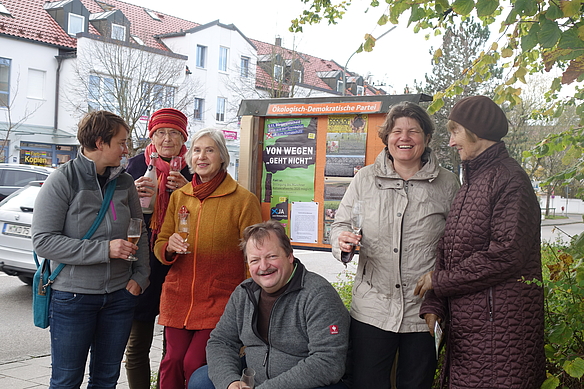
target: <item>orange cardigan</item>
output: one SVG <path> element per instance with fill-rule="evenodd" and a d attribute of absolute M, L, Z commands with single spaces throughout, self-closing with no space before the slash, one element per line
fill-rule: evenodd
<path fill-rule="evenodd" d="M 211 195 L 202 201 L 193 196 L 192 184 L 186 185 L 172 194 L 162 228 L 155 243 L 154 253 L 162 263 L 172 265 L 163 285 L 160 306 L 159 324 L 166 326 L 191 330 L 214 329 L 234 288 L 247 277 L 247 270 L 242 252 L 238 247 L 245 227 L 262 221 L 259 201 L 257 197 L 237 183 L 231 176 L 227 175 L 225 179 Z M 175 232 L 178 221 L 178 211 L 183 204 L 190 212 L 190 233 L 188 239 L 191 254 L 175 255 L 171 261 L 166 261 L 165 252 L 169 237 Z"/>

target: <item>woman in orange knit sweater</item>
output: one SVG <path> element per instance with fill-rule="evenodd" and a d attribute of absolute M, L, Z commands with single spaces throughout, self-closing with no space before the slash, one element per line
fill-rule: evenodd
<path fill-rule="evenodd" d="M 166 353 L 160 365 L 160 389 L 185 388 L 191 374 L 199 367 L 206 363 L 205 348 L 211 331 L 217 323 L 232 292 L 247 276 L 243 254 L 238 247 L 244 228 L 261 221 L 260 205 L 257 197 L 237 183 L 226 171 L 229 164 L 229 156 L 222 132 L 214 129 L 204 129 L 195 134 L 186 158 L 194 175 L 192 182 L 177 190 L 172 194 L 162 228 L 158 236 L 154 249 L 157 258 L 164 264 L 172 265 L 162 289 L 159 323 L 165 327 Z M 190 230 L 186 243 L 177 232 L 179 211 L 184 205 L 190 214 L 189 223 Z M 188 250 L 190 254 L 177 254 Z"/>

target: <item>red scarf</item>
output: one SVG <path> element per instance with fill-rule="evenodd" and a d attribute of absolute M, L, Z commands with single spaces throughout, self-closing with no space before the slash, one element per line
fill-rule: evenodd
<path fill-rule="evenodd" d="M 227 171 L 221 170 L 211 180 L 207 182 L 202 182 L 197 174 L 194 175 L 192 180 L 193 192 L 194 196 L 202 201 L 214 192 L 217 188 L 223 181 L 227 175 Z"/>
<path fill-rule="evenodd" d="M 155 205 L 150 224 L 150 226 L 152 233 L 152 242 L 156 241 L 156 237 L 160 231 L 168 205 L 171 192 L 167 192 L 167 181 L 170 171 L 170 166 L 169 162 L 165 161 L 160 156 L 156 160 L 156 164 L 158 184 L 158 190 Z M 151 160 L 150 156 L 152 153 L 157 151 L 153 143 L 151 143 L 146 147 L 145 154 L 145 160 L 147 165 L 149 165 Z M 179 156 L 183 156 L 181 171 L 186 165 L 185 159 L 184 157 L 187 151 L 187 147 L 183 145 L 178 154 Z"/>

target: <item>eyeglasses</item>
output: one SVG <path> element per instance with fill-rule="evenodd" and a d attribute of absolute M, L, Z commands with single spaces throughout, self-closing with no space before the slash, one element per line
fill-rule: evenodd
<path fill-rule="evenodd" d="M 159 130 L 154 132 L 154 136 L 162 139 L 168 136 L 173 139 L 175 139 L 182 136 L 182 133 L 179 131 L 167 131 Z"/>

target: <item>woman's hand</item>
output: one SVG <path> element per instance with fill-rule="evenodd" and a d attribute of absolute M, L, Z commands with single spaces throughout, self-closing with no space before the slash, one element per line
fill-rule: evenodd
<path fill-rule="evenodd" d="M 188 250 L 188 245 L 178 233 L 174 233 L 169 237 L 168 244 L 166 248 L 166 252 L 169 254 L 173 254 L 177 252 L 184 252 Z"/>
<path fill-rule="evenodd" d="M 420 298 L 423 298 L 426 292 L 433 289 L 432 280 L 432 276 L 434 271 L 430 271 L 422 276 L 417 282 L 416 287 L 414 291 L 414 295 L 419 295 Z"/>
<path fill-rule="evenodd" d="M 116 239 L 109 242 L 109 258 L 117 258 L 127 260 L 129 256 L 135 254 L 138 248 L 139 247 L 126 240 L 120 239 Z"/>
<path fill-rule="evenodd" d="M 139 285 L 135 280 L 131 279 L 128 282 L 127 286 L 126 284 L 126 290 L 132 294 L 136 296 L 140 295 L 142 291 L 140 286 Z"/>
<path fill-rule="evenodd" d="M 167 179 L 167 188 L 174 191 L 175 190 L 185 185 L 189 182 L 180 172 L 170 171 L 168 176 Z"/>
<path fill-rule="evenodd" d="M 339 234 L 338 239 L 340 250 L 346 252 L 350 252 L 353 250 L 354 246 L 359 244 L 362 236 L 358 235 L 348 231 L 344 231 Z"/>
<path fill-rule="evenodd" d="M 434 332 L 435 324 L 436 322 L 441 323 L 441 320 L 437 315 L 433 314 L 426 314 L 425 313 L 424 318 L 429 329 L 430 334 L 434 337 Z"/>
<path fill-rule="evenodd" d="M 135 185 L 137 189 L 140 198 L 141 197 L 149 197 L 153 196 L 155 192 L 156 184 L 150 178 L 142 176 L 136 180 L 135 181 Z"/>

